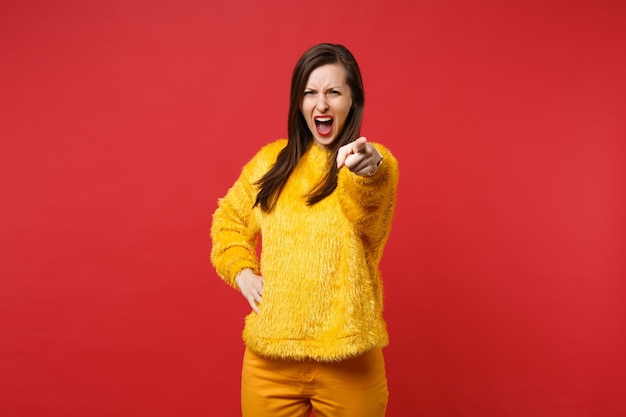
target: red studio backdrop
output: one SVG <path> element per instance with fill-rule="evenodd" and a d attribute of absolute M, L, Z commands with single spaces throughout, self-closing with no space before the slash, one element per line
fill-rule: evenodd
<path fill-rule="evenodd" d="M 365 136 L 388 146 L 400 161 L 401 175 L 394 226 L 381 267 L 385 283 L 390 346 L 385 349 L 390 391 L 388 417 L 420 416 L 439 417 L 626 417 L 626 168 L 626 25 L 624 1 L 346 1 L 340 2 L 103 0 L 99 1 L 2 1 L 0 5 L 0 416 L 9 417 L 238 416 L 240 366 L 243 349 L 240 335 L 248 305 L 239 294 L 221 282 L 209 264 L 209 228 L 213 210 L 244 164 L 263 144 L 286 135 L 289 80 L 295 60 L 309 47 L 318 42 L 342 43 L 354 52 L 361 66 L 366 90 Z"/>

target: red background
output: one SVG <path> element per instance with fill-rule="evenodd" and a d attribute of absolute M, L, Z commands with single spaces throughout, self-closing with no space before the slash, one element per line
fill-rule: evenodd
<path fill-rule="evenodd" d="M 625 140 L 626 8 L 620 1 L 507 2 L 503 1 L 356 1 L 315 3 L 296 1 L 1 1 L 0 6 L 0 415 L 9 417 L 86 416 L 239 416 L 239 370 L 243 348 L 240 335 L 247 303 L 217 278 L 209 263 L 209 217 L 243 165 L 261 145 L 286 135 L 289 78 L 295 61 L 306 48 L 323 41 L 343 43 L 353 51 L 363 69 L 367 104 L 363 135 L 387 145 L 400 160 L 401 178 L 394 228 L 382 264 L 386 288 L 386 313 L 392 341 L 386 352 L 391 396 L 387 416 L 569 416 L 626 417 L 626 309 Z"/>

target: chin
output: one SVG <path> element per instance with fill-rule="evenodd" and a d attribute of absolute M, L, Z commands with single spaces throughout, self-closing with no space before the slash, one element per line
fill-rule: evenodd
<path fill-rule="evenodd" d="M 334 139 L 331 140 L 327 139 L 323 140 L 315 139 L 316 144 L 323 147 L 327 147 L 326 148 L 330 146 L 334 143 Z"/>
<path fill-rule="evenodd" d="M 314 136 L 314 139 L 317 144 L 327 147 L 332 145 L 336 140 L 337 139 L 336 135 L 333 135 L 328 137 L 324 137 Z"/>

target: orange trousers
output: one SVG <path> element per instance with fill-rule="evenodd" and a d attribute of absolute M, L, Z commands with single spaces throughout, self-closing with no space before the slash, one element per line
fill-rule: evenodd
<path fill-rule="evenodd" d="M 242 417 L 309 417 L 312 409 L 317 417 L 384 417 L 388 399 L 388 391 L 384 360 L 381 349 L 374 349 L 357 357 L 338 362 L 296 361 L 266 358 L 246 349 L 243 361 L 241 391 Z"/>

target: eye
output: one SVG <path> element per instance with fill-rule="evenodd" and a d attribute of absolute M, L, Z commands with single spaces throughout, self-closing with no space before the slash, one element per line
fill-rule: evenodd
<path fill-rule="evenodd" d="M 304 92 L 304 96 L 308 96 L 313 95 L 316 93 L 313 91 L 308 90 Z"/>
<path fill-rule="evenodd" d="M 332 95 L 341 95 L 341 93 L 337 90 L 332 90 L 327 94 Z"/>

